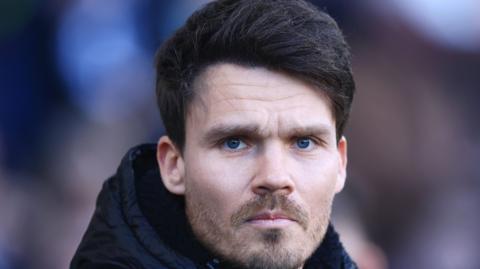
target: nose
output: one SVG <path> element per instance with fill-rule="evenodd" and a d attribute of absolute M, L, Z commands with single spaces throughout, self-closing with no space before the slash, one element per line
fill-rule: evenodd
<path fill-rule="evenodd" d="M 276 194 L 288 195 L 293 192 L 295 187 L 288 162 L 288 158 L 286 150 L 280 145 L 270 145 L 265 147 L 263 151 L 259 154 L 257 164 L 257 172 L 252 181 L 252 191 L 257 195 Z"/>

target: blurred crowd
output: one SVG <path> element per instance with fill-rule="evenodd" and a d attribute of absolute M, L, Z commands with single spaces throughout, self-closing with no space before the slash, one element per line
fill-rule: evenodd
<path fill-rule="evenodd" d="M 349 165 L 347 187 L 336 199 L 333 219 L 354 259 L 365 269 L 403 268 L 480 269 L 480 164 L 480 92 L 480 1 L 471 0 L 443 1 L 414 0 L 360 1 L 334 0 L 312 2 L 336 18 L 352 49 L 357 92 L 347 132 L 349 143 Z M 66 269 L 92 214 L 96 197 L 104 180 L 114 172 L 123 154 L 133 145 L 156 141 L 163 131 L 155 100 L 153 59 L 156 49 L 204 0 L 159 1 L 155 0 L 75 0 L 59 1 L 8 0 L 0 2 L 0 269 Z"/>

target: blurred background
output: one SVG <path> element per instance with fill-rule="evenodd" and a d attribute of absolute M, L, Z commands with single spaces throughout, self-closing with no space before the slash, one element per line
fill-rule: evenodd
<path fill-rule="evenodd" d="M 364 269 L 394 268 L 480 269 L 480 119 L 480 19 L 480 1 L 472 0 L 441 1 L 427 0 L 410 0 L 360 1 L 332 0 L 313 2 L 337 20 L 351 46 L 357 91 L 347 133 L 349 141 L 349 174 L 346 188 L 335 201 L 334 220 L 349 251 Z M 0 0 L 0 269 L 56 269 L 66 268 L 89 222 L 102 181 L 115 172 L 123 153 L 136 144 L 156 141 L 163 131 L 155 101 L 153 56 L 158 45 L 184 22 L 191 12 L 206 2 L 201 0 L 164 1 L 152 0 L 36 0 Z"/>

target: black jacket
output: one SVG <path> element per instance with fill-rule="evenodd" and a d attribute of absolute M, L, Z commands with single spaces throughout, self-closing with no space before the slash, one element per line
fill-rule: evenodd
<path fill-rule="evenodd" d="M 184 205 L 182 197 L 171 194 L 164 187 L 161 181 L 156 160 L 156 145 L 141 145 L 130 150 L 124 158 L 116 174 L 105 182 L 97 200 L 96 209 L 88 228 L 72 260 L 70 268 L 75 269 L 111 268 L 118 269 L 130 268 L 147 269 L 159 269 L 164 268 L 179 269 L 222 268 L 222 264 L 195 239 L 184 214 Z M 355 265 L 344 250 L 334 229 L 330 226 L 322 243 L 307 262 L 305 268 L 332 269 L 356 269 Z"/>

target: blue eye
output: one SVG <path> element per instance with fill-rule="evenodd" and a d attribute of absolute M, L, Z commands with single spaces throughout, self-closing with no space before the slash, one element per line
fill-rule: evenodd
<path fill-rule="evenodd" d="M 296 141 L 296 146 L 301 149 L 307 149 L 311 146 L 312 142 L 313 141 L 309 138 L 302 137 L 304 138 L 298 138 Z"/>
<path fill-rule="evenodd" d="M 225 140 L 223 144 L 224 148 L 228 149 L 229 150 L 237 150 L 242 149 L 246 147 L 246 144 L 239 138 L 229 138 Z"/>

